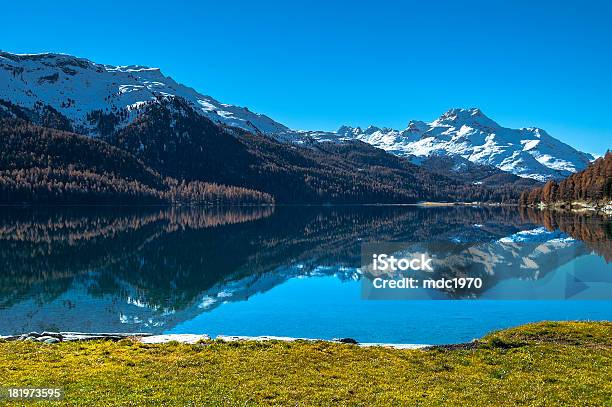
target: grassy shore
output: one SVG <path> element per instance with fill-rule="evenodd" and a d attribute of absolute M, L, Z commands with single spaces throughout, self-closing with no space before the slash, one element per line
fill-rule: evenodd
<path fill-rule="evenodd" d="M 81 405 L 300 405 L 552 405 L 612 405 L 612 323 L 543 322 L 489 334 L 475 345 L 419 350 L 401 350 L 382 348 L 361 348 L 355 345 L 314 342 L 225 343 L 213 341 L 192 345 L 173 343 L 158 345 L 147 345 L 131 340 L 116 342 L 69 342 L 52 345 L 30 342 L 0 342 L 0 386 L 62 386 L 65 391 L 64 404 Z"/>

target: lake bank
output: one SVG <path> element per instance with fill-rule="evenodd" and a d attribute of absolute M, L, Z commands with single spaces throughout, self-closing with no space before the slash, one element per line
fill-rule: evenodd
<path fill-rule="evenodd" d="M 0 336 L 0 341 L 11 342 L 36 342 L 48 344 L 55 344 L 66 342 L 109 341 L 132 340 L 147 344 L 160 344 L 172 342 L 187 344 L 194 344 L 213 340 L 211 336 L 207 334 L 163 334 L 141 333 L 94 333 L 72 332 L 32 332 L 16 335 Z M 377 346 L 398 349 L 420 349 L 437 345 L 420 344 L 382 343 L 359 342 L 351 338 L 337 338 L 329 340 L 324 339 L 304 338 L 280 336 L 253 336 L 231 335 L 217 335 L 214 340 L 225 342 L 268 342 L 272 341 L 283 342 L 309 342 L 348 343 L 364 347 L 372 347 Z"/>
<path fill-rule="evenodd" d="M 58 386 L 64 389 L 65 403 L 93 405 L 133 404 L 266 405 L 323 405 L 365 404 L 370 405 L 413 404 L 512 405 L 533 403 L 559 405 L 571 400 L 583 405 L 604 405 L 612 395 L 609 373 L 612 366 L 612 323 L 567 322 L 563 323 L 544 322 L 492 333 L 480 340 L 478 346 L 470 349 L 437 347 L 425 350 L 401 350 L 378 347 L 364 348 L 352 345 L 323 342 L 237 342 L 207 341 L 192 345 L 179 343 L 147 344 L 131 340 L 78 342 L 67 342 L 55 345 L 32 342 L 0 342 L 0 371 L 5 386 Z"/>
<path fill-rule="evenodd" d="M 545 203 L 541 202 L 537 204 L 524 205 L 520 205 L 521 208 L 536 208 L 540 210 L 553 210 L 561 212 L 582 213 L 594 213 L 608 216 L 612 215 L 612 201 L 597 201 L 593 202 L 581 201 L 576 201 L 568 202 L 562 201 L 564 202 L 557 202 Z"/>

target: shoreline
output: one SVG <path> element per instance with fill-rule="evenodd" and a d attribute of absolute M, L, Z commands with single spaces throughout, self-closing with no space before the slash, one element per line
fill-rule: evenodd
<path fill-rule="evenodd" d="M 519 205 L 520 208 L 530 208 L 542 210 L 552 210 L 561 212 L 582 213 L 591 213 L 607 215 L 612 215 L 612 201 L 606 202 L 596 202 L 575 201 L 571 202 L 557 202 L 550 204 L 546 204 L 541 202 L 537 204 L 525 205 Z"/>
<path fill-rule="evenodd" d="M 49 332 L 45 331 L 40 333 L 34 332 L 4 336 L 0 336 L 0 341 L 15 342 L 21 342 L 28 341 L 49 344 L 55 344 L 65 342 L 80 342 L 100 340 L 105 341 L 118 341 L 126 339 L 136 340 L 144 344 L 162 344 L 172 342 L 187 344 L 194 344 L 213 341 L 230 342 L 297 342 L 351 344 L 363 347 L 380 347 L 396 349 L 422 349 L 443 346 L 464 346 L 470 344 L 447 344 L 443 345 L 421 344 L 365 342 L 359 342 L 351 338 L 335 338 L 330 340 L 326 339 L 274 336 L 218 335 L 214 338 L 207 334 L 156 334 L 139 332 L 133 333 L 97 333 L 75 332 Z"/>

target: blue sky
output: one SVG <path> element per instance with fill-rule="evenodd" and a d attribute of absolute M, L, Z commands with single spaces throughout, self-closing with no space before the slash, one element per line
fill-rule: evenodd
<path fill-rule="evenodd" d="M 293 128 L 334 130 L 342 124 L 404 128 L 410 119 L 432 120 L 450 107 L 478 107 L 501 124 L 510 127 L 540 126 L 556 137 L 584 151 L 602 154 L 612 142 L 612 2 L 604 1 L 458 1 L 334 2 L 313 0 L 266 2 L 206 1 L 142 2 L 109 0 L 86 6 L 87 2 L 19 2 L 3 3 L 0 48 L 11 52 L 28 53 L 52 51 L 72 54 L 103 63 L 122 65 L 136 64 L 160 67 L 165 74 L 223 102 L 248 106 L 251 110 L 261 112 Z"/>

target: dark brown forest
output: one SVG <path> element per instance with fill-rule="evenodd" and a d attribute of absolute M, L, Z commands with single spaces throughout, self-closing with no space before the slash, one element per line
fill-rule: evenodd
<path fill-rule="evenodd" d="M 138 160 L 134 156 L 103 141 L 59 130 L 42 127 L 20 120 L 0 120 L 0 144 L 2 151 L 0 158 L 0 204 L 30 203 L 131 204 L 179 203 L 205 205 L 235 205 L 274 204 L 274 199 L 268 194 L 244 188 L 197 181 L 178 181 L 169 177 L 164 177 Z"/>
<path fill-rule="evenodd" d="M 596 204 L 603 204 L 612 201 L 612 152 L 608 151 L 605 156 L 596 160 L 592 163 L 584 170 L 577 173 L 573 174 L 566 179 L 559 182 L 553 181 L 549 181 L 542 187 L 523 192 L 520 197 L 520 201 L 521 206 L 532 206 L 541 204 L 549 206 L 571 207 L 572 202 L 582 202 Z"/>

